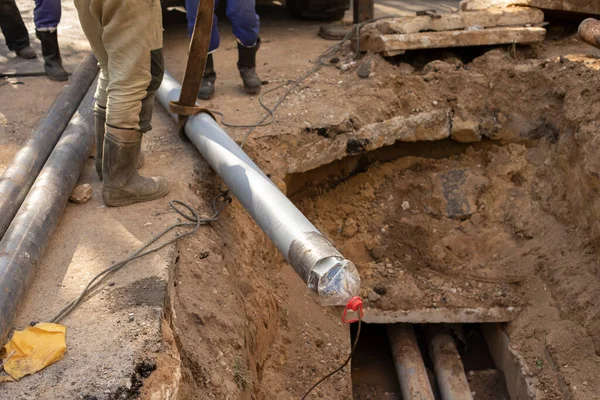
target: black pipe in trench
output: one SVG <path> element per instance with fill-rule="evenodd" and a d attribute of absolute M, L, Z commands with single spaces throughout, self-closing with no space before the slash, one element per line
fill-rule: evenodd
<path fill-rule="evenodd" d="M 55 147 L 0 242 L 0 346 L 5 343 L 20 303 L 32 280 L 34 273 L 44 254 L 51 236 L 55 229 L 92 148 L 94 140 L 93 123 L 93 101 L 94 89 L 92 86 L 88 91 Z"/>
<path fill-rule="evenodd" d="M 0 238 L 4 235 L 35 180 L 51 153 L 95 78 L 98 72 L 97 61 L 91 53 L 80 64 L 70 78 L 69 82 L 55 100 L 44 119 L 38 124 L 31 137 L 13 159 L 0 178 Z"/>

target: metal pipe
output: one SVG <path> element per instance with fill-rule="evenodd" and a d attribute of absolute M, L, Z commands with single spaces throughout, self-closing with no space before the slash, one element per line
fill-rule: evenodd
<path fill-rule="evenodd" d="M 32 280 L 35 271 L 46 249 L 51 235 L 55 229 L 92 147 L 94 139 L 93 128 L 93 101 L 94 89 L 90 88 L 47 161 L 9 227 L 0 242 L 0 345 L 5 342 L 20 302 Z"/>
<path fill-rule="evenodd" d="M 600 21 L 593 18 L 588 18 L 583 21 L 578 28 L 578 32 L 581 39 L 585 42 L 597 48 L 600 48 Z"/>
<path fill-rule="evenodd" d="M 436 329 L 428 336 L 430 353 L 433 360 L 435 373 L 440 391 L 443 400 L 473 400 L 473 396 L 465 373 L 462 361 L 457 349 L 456 344 L 452 336 L 446 332 Z"/>
<path fill-rule="evenodd" d="M 411 324 L 393 324 L 386 327 L 398 378 L 400 383 L 402 398 L 405 400 L 435 400 L 432 388 L 417 341 L 413 328 Z"/>
<path fill-rule="evenodd" d="M 30 138 L 15 156 L 0 178 L 0 238 L 3 236 L 49 156 L 96 76 L 98 71 L 97 61 L 94 56 L 90 54 L 80 64 L 70 78 L 69 82 L 54 101 L 47 114 L 38 125 Z"/>
<path fill-rule="evenodd" d="M 185 133 L 201 154 L 222 179 L 255 221 L 274 243 L 294 269 L 313 291 L 317 292 L 323 305 L 345 305 L 351 297 L 358 295 L 360 284 L 360 278 L 355 265 L 344 257 L 293 204 L 226 133 L 208 113 L 201 113 L 188 119 L 185 128 Z M 168 110 L 170 101 L 175 101 L 179 98 L 180 84 L 166 72 L 162 84 L 157 93 L 158 101 Z"/>

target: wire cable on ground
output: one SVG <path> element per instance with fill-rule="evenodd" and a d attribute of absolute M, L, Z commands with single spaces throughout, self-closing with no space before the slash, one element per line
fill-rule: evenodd
<path fill-rule="evenodd" d="M 186 220 L 171 225 L 158 234 L 153 237 L 129 256 L 101 272 L 91 279 L 80 295 L 64 307 L 50 322 L 54 323 L 58 323 L 73 311 L 85 298 L 95 288 L 110 274 L 120 269 L 130 262 L 160 250 L 167 246 L 184 237 L 189 236 L 197 232 L 200 226 L 216 221 L 223 210 L 230 200 L 224 197 L 222 206 L 217 207 L 216 200 L 213 203 L 213 216 L 206 218 L 200 218 L 197 212 L 191 207 L 185 203 L 177 200 L 169 201 L 169 206 L 177 213 Z M 175 229 L 183 227 L 192 227 L 192 229 L 182 234 L 176 233 L 175 237 L 153 248 L 148 249 L 150 246 L 158 241 L 168 233 Z M 191 213 L 187 214 L 181 209 L 178 206 L 182 207 Z"/>
<path fill-rule="evenodd" d="M 359 319 L 358 324 L 357 333 L 350 353 L 348 357 L 343 364 L 336 369 L 325 376 L 318 381 L 303 395 L 302 400 L 308 399 L 309 394 L 323 382 L 344 369 L 350 362 L 356 349 L 359 339 L 361 331 L 361 327 L 362 323 Z"/>

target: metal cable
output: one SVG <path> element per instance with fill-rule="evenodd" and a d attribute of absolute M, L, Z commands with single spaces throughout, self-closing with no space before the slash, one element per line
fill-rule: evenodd
<path fill-rule="evenodd" d="M 80 295 L 60 310 L 56 316 L 49 321 L 53 323 L 58 323 L 73 311 L 85 298 L 91 291 L 95 288 L 110 274 L 120 269 L 130 262 L 160 250 L 169 245 L 182 238 L 196 233 L 200 226 L 216 221 L 230 199 L 225 197 L 222 206 L 218 209 L 216 204 L 217 198 L 213 202 L 213 216 L 206 218 L 200 218 L 197 212 L 186 203 L 176 200 L 169 202 L 171 208 L 189 222 L 180 222 L 173 224 L 151 239 L 126 258 L 107 268 L 92 278 L 87 285 L 82 291 Z M 160 245 L 150 249 L 148 248 L 171 231 L 181 227 L 192 227 L 194 228 L 180 235 L 176 233 L 175 237 Z M 189 215 L 176 206 L 181 206 L 189 211 Z"/>

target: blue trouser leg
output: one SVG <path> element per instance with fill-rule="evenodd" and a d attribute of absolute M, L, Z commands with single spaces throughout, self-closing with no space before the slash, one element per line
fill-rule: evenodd
<path fill-rule="evenodd" d="M 188 32 L 191 37 L 194 28 L 199 2 L 201 0 L 185 0 L 187 14 L 188 28 Z M 209 52 L 216 50 L 220 44 L 220 39 L 218 29 L 218 20 L 216 16 L 217 15 L 213 15 L 213 22 L 210 41 L 209 48 Z M 215 4 L 214 5 L 216 10 L 220 0 L 215 0 Z"/>
<path fill-rule="evenodd" d="M 61 16 L 61 5 L 60 0 L 35 0 L 34 17 L 35 28 L 39 30 L 42 29 L 56 28 L 60 22 Z"/>
<path fill-rule="evenodd" d="M 228 0 L 226 10 L 227 17 L 231 21 L 233 29 L 234 36 L 240 41 L 243 46 L 248 47 L 254 46 L 258 40 L 260 25 L 259 17 L 256 13 L 255 8 L 255 0 Z"/>

